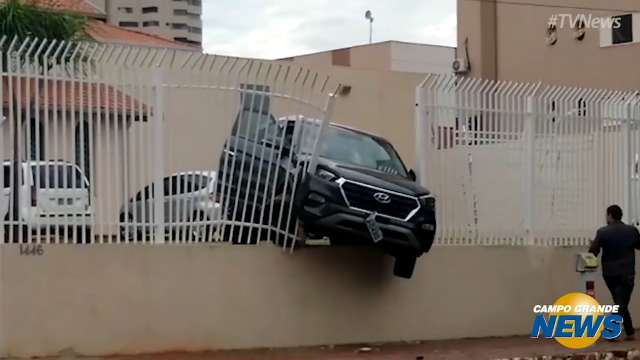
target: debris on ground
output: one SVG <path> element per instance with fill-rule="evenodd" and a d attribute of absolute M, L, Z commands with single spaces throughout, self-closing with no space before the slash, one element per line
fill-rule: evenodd
<path fill-rule="evenodd" d="M 640 350 L 633 349 L 629 350 L 617 350 L 600 352 L 578 353 L 567 355 L 547 355 L 527 357 L 519 357 L 496 359 L 497 360 L 640 360 Z"/>

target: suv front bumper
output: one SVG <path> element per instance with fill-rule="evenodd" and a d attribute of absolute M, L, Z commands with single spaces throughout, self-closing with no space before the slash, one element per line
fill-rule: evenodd
<path fill-rule="evenodd" d="M 338 183 L 334 181 L 329 181 L 310 174 L 306 178 L 296 196 L 295 204 L 298 216 L 303 223 L 307 233 L 317 236 L 328 236 L 333 244 L 374 244 L 364 221 L 371 212 L 350 208 L 346 202 Z M 384 237 L 378 244 L 386 252 L 392 255 L 401 254 L 410 254 L 418 256 L 430 249 L 434 239 L 436 229 L 435 212 L 421 208 L 406 221 L 380 215 L 376 216 L 376 221 L 380 227 Z"/>

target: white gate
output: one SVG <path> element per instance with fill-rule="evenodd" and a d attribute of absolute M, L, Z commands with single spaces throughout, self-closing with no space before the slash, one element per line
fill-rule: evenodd
<path fill-rule="evenodd" d="M 639 98 L 637 92 L 574 88 L 532 83 L 500 82 L 433 74 L 417 88 L 417 142 L 419 179 L 438 196 L 438 245 L 538 245 L 567 246 L 586 245 L 593 237 L 596 229 L 604 223 L 606 206 L 616 203 L 623 207 L 626 221 L 637 224 L 640 220 L 640 159 Z"/>
<path fill-rule="evenodd" d="M 60 42 L 36 39 L 20 41 L 3 38 L 2 43 L 0 96 L 3 100 L 0 148 L 3 164 L 1 215 L 5 242 L 56 243 L 175 243 L 223 241 L 250 245 L 269 240 L 285 247 L 292 246 L 298 228 L 292 199 L 307 170 L 313 167 L 317 145 L 335 92 L 328 78 L 294 64 L 215 56 L 186 51 L 77 42 Z"/>

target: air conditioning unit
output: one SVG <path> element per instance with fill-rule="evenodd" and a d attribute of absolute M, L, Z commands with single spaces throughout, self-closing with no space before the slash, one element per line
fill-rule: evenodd
<path fill-rule="evenodd" d="M 452 64 L 452 68 L 455 74 L 465 74 L 469 71 L 469 67 L 467 62 L 466 60 L 461 58 L 458 58 L 454 60 Z"/>

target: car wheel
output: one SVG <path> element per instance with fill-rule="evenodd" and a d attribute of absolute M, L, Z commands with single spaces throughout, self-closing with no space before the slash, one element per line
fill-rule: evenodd
<path fill-rule="evenodd" d="M 407 255 L 399 255 L 395 257 L 394 267 L 393 271 L 395 276 L 406 278 L 408 279 L 412 277 L 417 259 L 415 256 Z"/>

